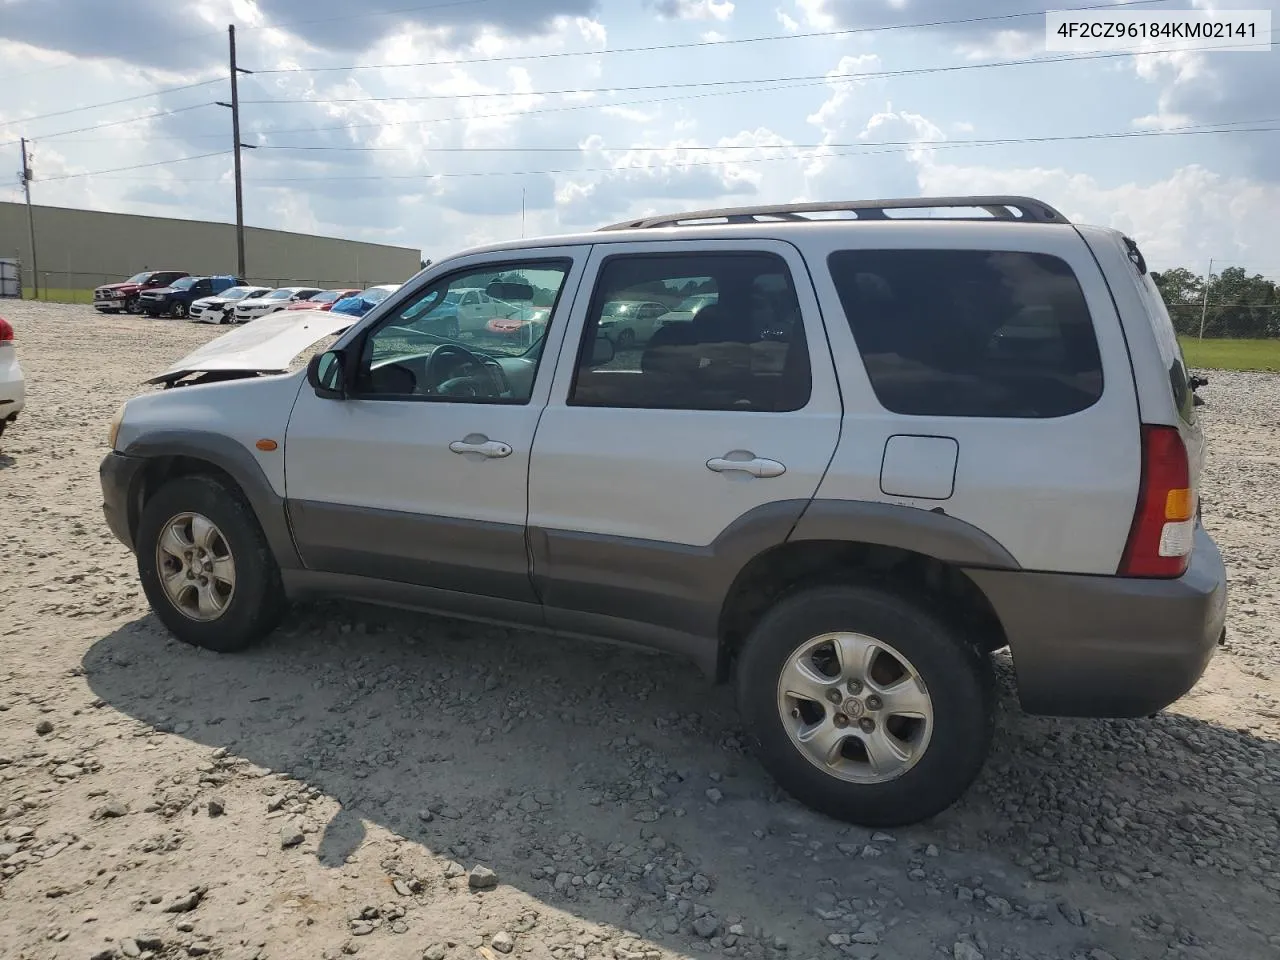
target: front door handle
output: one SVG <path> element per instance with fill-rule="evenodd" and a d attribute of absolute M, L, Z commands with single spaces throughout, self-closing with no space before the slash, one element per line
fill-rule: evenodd
<path fill-rule="evenodd" d="M 486 458 L 496 459 L 508 457 L 512 452 L 511 446 L 503 442 L 489 440 L 484 434 L 470 434 L 462 440 L 450 443 L 449 449 L 456 454 L 477 454 Z"/>
<path fill-rule="evenodd" d="M 723 458 L 713 458 L 706 462 L 707 468 L 718 473 L 741 472 L 757 478 L 770 478 L 782 475 L 785 471 L 785 465 L 775 460 L 756 457 L 747 451 L 732 451 Z"/>

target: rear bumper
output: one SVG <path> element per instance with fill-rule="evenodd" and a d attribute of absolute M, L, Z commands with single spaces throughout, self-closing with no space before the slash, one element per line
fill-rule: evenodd
<path fill-rule="evenodd" d="M 1190 569 L 1179 579 L 1167 580 L 986 570 L 968 571 L 993 605 L 1005 631 L 1013 657 L 1020 700 L 1027 713 L 1058 716 L 1135 717 L 1149 716 L 1179 699 L 1197 683 L 1224 634 L 1227 591 L 1225 568 L 1218 548 L 1203 528 L 1198 528 Z"/>
<path fill-rule="evenodd" d="M 131 551 L 133 546 L 130 516 L 130 501 L 135 479 L 146 462 L 143 458 L 131 457 L 112 451 L 100 463 L 100 481 L 103 497 L 103 513 L 109 529 Z"/>

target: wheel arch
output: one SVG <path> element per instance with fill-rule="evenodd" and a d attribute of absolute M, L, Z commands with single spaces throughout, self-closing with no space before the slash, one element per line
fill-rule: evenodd
<path fill-rule="evenodd" d="M 725 594 L 718 619 L 717 680 L 727 681 L 748 634 L 763 614 L 781 598 L 800 588 L 854 582 L 877 585 L 925 604 L 934 614 L 960 631 L 975 647 L 988 653 L 1008 645 L 1007 637 L 991 600 L 965 569 L 970 567 L 1020 569 L 1016 561 L 1001 545 L 975 527 L 942 513 L 891 504 L 850 501 L 814 501 L 805 510 L 786 539 L 754 554 L 741 566 Z"/>
<path fill-rule="evenodd" d="M 219 435 L 189 431 L 140 436 L 123 451 L 124 455 L 145 459 L 146 465 L 133 479 L 128 496 L 128 519 L 130 535 L 135 539 L 141 514 L 148 500 L 167 482 L 180 476 L 205 475 L 219 480 L 248 504 L 265 536 L 279 567 L 285 569 L 299 567 L 300 563 L 288 520 L 284 498 L 275 492 L 262 469 L 247 450 L 233 439 Z"/>

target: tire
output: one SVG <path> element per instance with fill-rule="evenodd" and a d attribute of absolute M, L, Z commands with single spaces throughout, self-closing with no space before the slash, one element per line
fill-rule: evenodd
<path fill-rule="evenodd" d="M 738 706 L 761 763 L 784 790 L 803 803 L 831 817 L 869 827 L 901 826 L 925 820 L 952 805 L 967 790 L 985 762 L 994 727 L 994 682 L 989 659 L 927 611 L 926 606 L 888 590 L 867 586 L 828 586 L 804 590 L 783 599 L 764 616 L 748 638 L 738 665 Z M 845 634 L 842 644 L 849 662 L 870 663 L 872 669 L 861 674 L 869 683 L 858 690 L 843 681 L 834 684 L 822 670 L 820 684 L 805 687 L 805 673 L 796 664 L 820 662 L 831 644 L 814 645 L 827 634 Z M 797 741 L 812 731 L 826 731 L 835 748 L 831 767 L 822 767 Z M 871 741 L 887 761 L 878 773 L 864 745 Z M 783 694 L 794 686 L 822 696 L 818 701 Z M 903 667 L 903 657 L 908 665 L 901 676 L 912 685 L 893 688 L 894 667 Z M 838 708 L 825 701 L 834 686 L 844 698 Z M 888 690 L 878 705 L 873 703 L 879 690 Z M 917 720 L 893 712 L 919 713 Z M 868 648 L 881 651 L 864 660 Z M 886 741 L 894 744 L 898 754 L 886 749 Z M 872 638 L 869 644 L 848 635 Z M 859 726 L 871 721 L 872 733 Z"/>
<path fill-rule="evenodd" d="M 188 309 L 186 304 L 180 301 L 171 306 L 170 315 L 176 319 L 185 319 L 188 314 Z"/>
<path fill-rule="evenodd" d="M 458 320 L 453 318 L 444 322 L 441 336 L 455 341 L 460 339 L 460 329 Z"/>
<path fill-rule="evenodd" d="M 135 296 L 127 299 L 126 298 L 124 312 L 128 314 L 132 314 L 136 315 L 142 313 L 138 302 L 138 298 Z"/>
<path fill-rule="evenodd" d="M 272 631 L 282 617 L 286 604 L 279 569 L 251 508 L 239 494 L 211 477 L 195 475 L 174 479 L 163 486 L 144 506 L 135 539 L 138 571 L 145 594 L 154 613 L 176 638 L 192 645 L 218 652 L 234 652 L 248 647 Z M 162 581 L 162 561 L 170 570 L 175 567 L 171 554 L 162 559 L 161 539 L 174 520 L 194 514 L 210 522 L 218 535 L 204 541 L 215 557 L 230 556 L 232 580 L 231 588 L 210 573 L 210 591 L 217 594 L 223 608 L 207 619 L 199 619 L 200 610 L 186 612 L 171 598 Z M 187 607 L 200 606 L 200 591 L 193 581 L 179 598 Z M 201 538 L 188 528 L 189 534 L 178 539 L 182 542 L 199 542 Z"/>
<path fill-rule="evenodd" d="M 635 331 L 629 328 L 620 331 L 616 338 L 616 345 L 617 349 L 622 350 L 632 349 L 635 345 L 636 339 Z"/>

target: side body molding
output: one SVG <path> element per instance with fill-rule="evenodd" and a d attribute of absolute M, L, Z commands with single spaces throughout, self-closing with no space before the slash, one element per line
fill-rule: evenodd
<path fill-rule="evenodd" d="M 182 456 L 205 461 L 226 472 L 239 486 L 255 513 L 279 566 L 283 569 L 293 569 L 301 566 L 291 532 L 284 498 L 275 491 L 262 468 L 249 450 L 232 438 L 213 432 L 180 429 L 147 432 L 133 440 L 122 453 L 130 457 L 149 458 Z M 131 511 L 136 508 L 138 489 L 130 492 Z M 137 516 L 130 516 L 130 525 L 136 524 Z"/>

